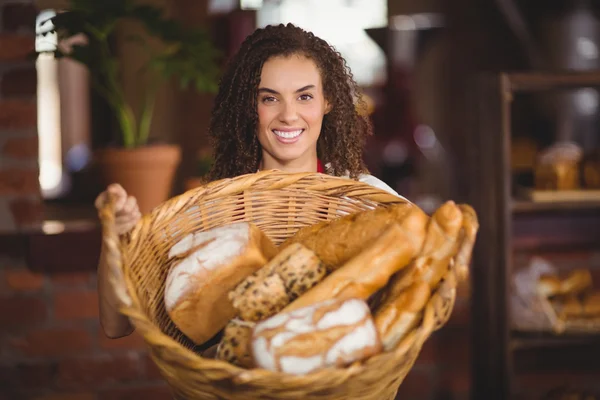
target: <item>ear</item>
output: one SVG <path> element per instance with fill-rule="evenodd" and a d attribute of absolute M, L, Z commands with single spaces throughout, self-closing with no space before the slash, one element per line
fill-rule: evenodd
<path fill-rule="evenodd" d="M 326 105 L 324 114 L 326 115 L 327 114 L 332 110 L 333 106 L 327 101 L 326 100 Z"/>

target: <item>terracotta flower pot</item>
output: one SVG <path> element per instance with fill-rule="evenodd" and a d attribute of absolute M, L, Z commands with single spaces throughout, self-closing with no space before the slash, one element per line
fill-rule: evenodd
<path fill-rule="evenodd" d="M 181 159 L 181 150 L 179 146 L 171 145 L 153 145 L 134 149 L 116 148 L 110 148 L 98 150 L 95 155 L 102 181 L 105 186 L 112 183 L 120 183 L 128 193 L 136 198 L 142 213 L 147 213 L 170 197 L 174 175 Z"/>

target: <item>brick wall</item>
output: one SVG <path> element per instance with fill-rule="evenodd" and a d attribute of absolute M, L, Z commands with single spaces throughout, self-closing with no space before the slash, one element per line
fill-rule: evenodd
<path fill-rule="evenodd" d="M 1 3 L 0 16 L 0 231 L 10 231 L 30 225 L 40 220 L 42 212 L 42 206 L 38 178 L 36 116 L 36 76 L 34 62 L 26 58 L 34 48 L 34 34 L 35 10 L 30 3 L 23 1 L 14 2 L 6 1 Z"/>
<path fill-rule="evenodd" d="M 32 272 L 20 261 L 4 259 L 0 264 L 0 399 L 32 399 L 39 400 L 62 399 L 82 400 L 127 399 L 170 399 L 169 390 L 163 382 L 157 369 L 149 357 L 143 340 L 135 333 L 129 337 L 115 340 L 106 339 L 99 325 L 95 274 L 88 272 L 44 275 Z"/>

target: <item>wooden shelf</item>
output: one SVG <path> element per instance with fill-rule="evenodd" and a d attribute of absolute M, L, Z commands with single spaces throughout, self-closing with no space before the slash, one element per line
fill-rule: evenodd
<path fill-rule="evenodd" d="M 482 366 L 473 369 L 472 397 L 496 400 L 511 398 L 516 379 L 523 370 L 543 370 L 546 365 L 555 364 L 560 367 L 572 362 L 583 367 L 591 367 L 593 363 L 600 364 L 600 359 L 588 350 L 600 351 L 600 337 L 540 335 L 513 335 L 508 317 L 508 308 L 511 288 L 510 279 L 515 251 L 564 250 L 600 248 L 600 197 L 593 199 L 593 193 L 551 193 L 531 192 L 523 194 L 516 185 L 522 182 L 514 180 L 511 167 L 511 142 L 513 135 L 513 102 L 518 93 L 565 90 L 589 87 L 600 87 L 600 71 L 559 73 L 541 72 L 511 73 L 487 73 L 479 77 L 470 91 L 473 121 L 469 130 L 467 159 L 469 175 L 465 178 L 470 184 L 468 202 L 473 205 L 478 214 L 480 227 L 473 255 L 472 282 L 473 365 Z M 583 363 L 575 361 L 579 355 L 590 358 Z M 539 357 L 542 350 L 545 357 Z"/>
<path fill-rule="evenodd" d="M 526 332 L 512 331 L 510 339 L 510 348 L 514 350 L 545 349 L 555 347 L 565 347 L 585 345 L 592 345 L 596 347 L 600 346 L 600 332 L 598 335 L 586 334 L 570 334 L 558 335 L 548 332 L 538 332 L 534 333 L 530 332 Z"/>
<path fill-rule="evenodd" d="M 594 71 L 590 72 L 578 72 L 555 72 L 527 73 L 510 73 L 502 75 L 507 79 L 511 91 L 516 92 L 532 92 L 545 90 L 568 89 L 573 89 L 592 86 L 600 86 L 600 74 Z"/>
<path fill-rule="evenodd" d="M 596 210 L 600 211 L 600 200 L 590 201 L 576 201 L 538 202 L 527 200 L 516 199 L 512 201 L 511 208 L 514 213 L 524 213 L 547 212 L 566 212 L 576 210 Z"/>

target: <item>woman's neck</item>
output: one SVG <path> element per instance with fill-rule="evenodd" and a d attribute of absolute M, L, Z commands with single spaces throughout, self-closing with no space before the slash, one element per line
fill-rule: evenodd
<path fill-rule="evenodd" d="M 262 170 L 270 170 L 274 169 L 292 173 L 299 172 L 317 172 L 318 165 L 318 161 L 316 155 L 302 159 L 299 159 L 288 162 L 282 162 L 271 157 L 268 155 L 264 154 L 260 164 L 259 169 Z"/>

